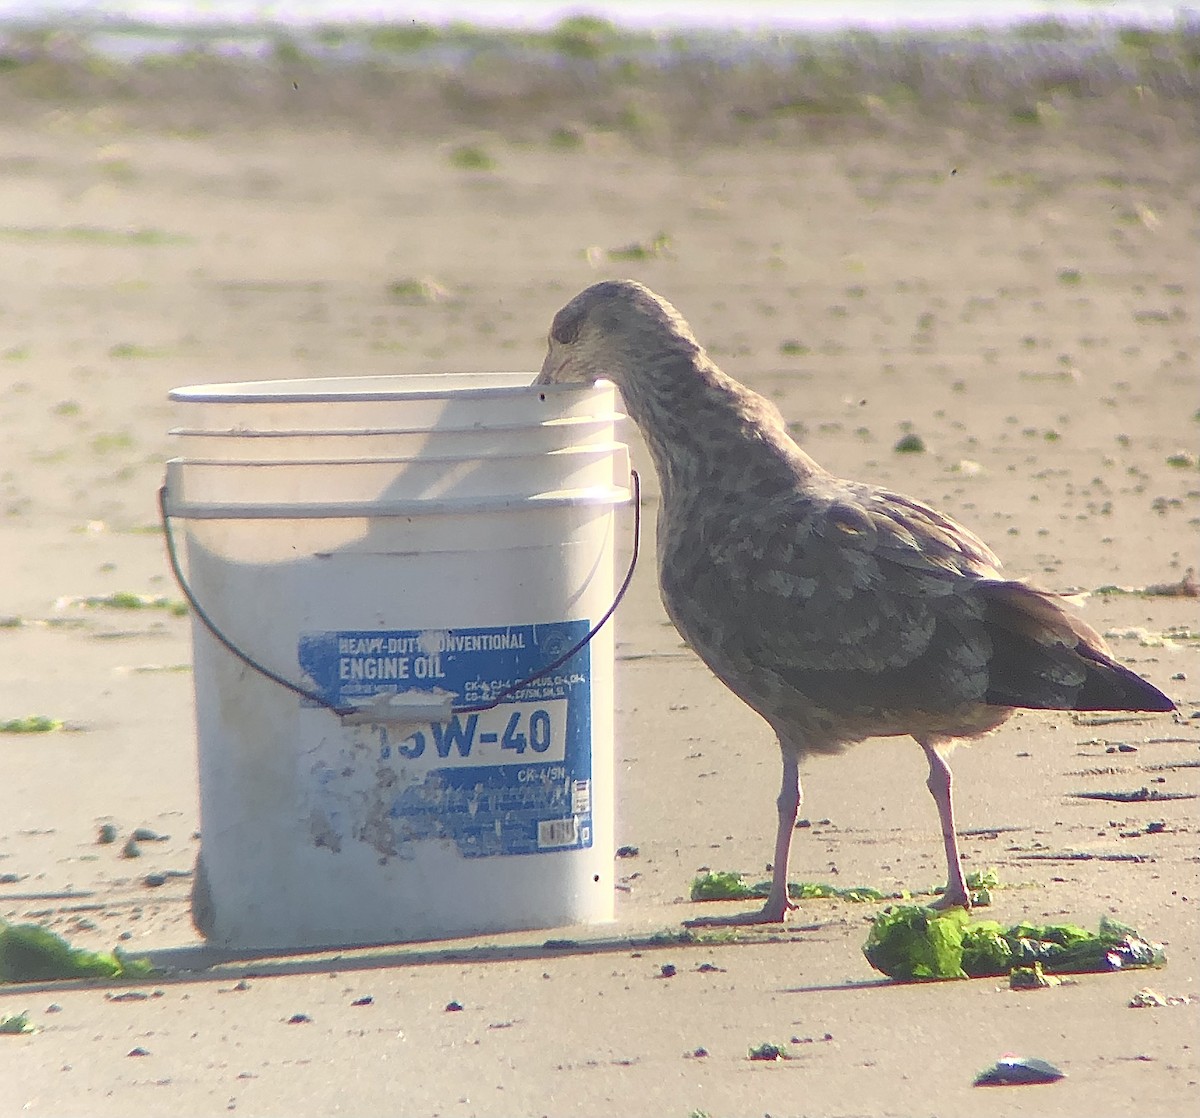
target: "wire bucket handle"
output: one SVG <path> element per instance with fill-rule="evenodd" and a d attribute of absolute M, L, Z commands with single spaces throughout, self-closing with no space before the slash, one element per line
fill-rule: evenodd
<path fill-rule="evenodd" d="M 629 565 L 611 604 L 587 633 L 568 650 L 534 673 L 502 690 L 486 703 L 458 706 L 452 705 L 453 693 L 438 691 L 410 691 L 399 697 L 385 691 L 363 706 L 339 706 L 312 689 L 300 685 L 264 665 L 239 647 L 225 635 L 198 600 L 182 569 L 168 508 L 166 483 L 159 489 L 158 502 L 169 565 L 177 583 L 194 615 L 218 643 L 249 668 L 283 688 L 341 717 L 347 724 L 386 723 L 417 725 L 458 714 L 468 714 L 488 711 L 530 684 L 555 671 L 588 645 L 612 617 L 629 588 L 640 555 L 641 517 L 640 477 L 636 470 L 630 470 L 634 515 L 632 550 Z"/>

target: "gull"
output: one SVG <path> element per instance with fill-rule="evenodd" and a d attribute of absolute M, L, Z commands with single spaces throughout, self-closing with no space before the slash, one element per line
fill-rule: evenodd
<path fill-rule="evenodd" d="M 791 841 L 801 797 L 800 760 L 810 754 L 834 754 L 868 737 L 912 736 L 929 762 L 927 786 L 938 808 L 948 879 L 938 907 L 971 906 L 956 840 L 949 752 L 955 743 L 994 731 L 1018 709 L 1173 711 L 1173 701 L 1116 660 L 1101 635 L 1070 611 L 1061 597 L 1004 575 L 997 556 L 976 534 L 928 505 L 895 492 L 831 475 L 794 443 L 776 406 L 723 372 L 709 357 L 675 307 L 638 282 L 620 280 L 595 283 L 566 304 L 553 319 L 538 384 L 614 382 L 643 437 L 658 474 L 662 496 L 656 531 L 659 585 L 665 610 L 687 644 L 727 687 L 767 721 L 777 738 L 783 761 L 771 887 L 762 911 L 724 922 L 780 922 L 791 907 L 786 880 Z"/>

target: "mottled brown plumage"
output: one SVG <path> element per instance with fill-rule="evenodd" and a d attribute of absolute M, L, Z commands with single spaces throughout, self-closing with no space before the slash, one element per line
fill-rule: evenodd
<path fill-rule="evenodd" d="M 1171 700 L 1113 659 L 1103 639 L 1055 596 L 1002 576 L 998 559 L 977 536 L 938 511 L 901 494 L 834 477 L 795 445 L 776 406 L 727 376 L 711 361 L 675 308 L 638 283 L 612 280 L 586 289 L 555 315 L 539 383 L 615 381 L 650 450 L 663 490 L 657 533 L 660 587 L 667 612 L 685 640 L 725 684 L 766 719 L 778 736 L 784 762 L 772 891 L 758 920 L 781 920 L 788 907 L 786 877 L 790 840 L 800 799 L 798 759 L 808 752 L 834 752 L 865 737 L 912 735 L 924 749 L 930 765 L 929 787 L 939 808 L 948 865 L 947 904 L 969 904 L 956 846 L 946 745 L 996 728 L 1018 708 L 1171 711 Z"/>

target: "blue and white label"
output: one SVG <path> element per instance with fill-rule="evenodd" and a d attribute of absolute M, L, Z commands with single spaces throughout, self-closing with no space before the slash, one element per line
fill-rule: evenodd
<path fill-rule="evenodd" d="M 412 843 L 430 839 L 451 839 L 463 856 L 476 857 L 580 849 L 592 846 L 590 663 L 586 646 L 548 675 L 505 693 L 558 658 L 587 634 L 590 623 L 580 620 L 552 624 L 423 631 L 345 631 L 302 634 L 297 658 L 313 689 L 332 705 L 391 712 L 375 721 L 329 736 L 301 764 L 311 795 L 313 841 L 337 851 L 349 841 L 369 842 L 383 857 L 404 857 Z"/>

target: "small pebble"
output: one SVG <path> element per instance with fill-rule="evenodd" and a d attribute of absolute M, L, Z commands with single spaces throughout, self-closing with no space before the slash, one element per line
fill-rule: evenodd
<path fill-rule="evenodd" d="M 620 859 L 637 857 L 640 852 L 639 847 L 631 845 L 625 845 L 617 848 L 615 856 Z"/>
<path fill-rule="evenodd" d="M 660 968 L 661 977 L 666 978 L 670 978 L 675 977 L 677 973 L 677 967 L 673 964 L 663 964 Z"/>
<path fill-rule="evenodd" d="M 132 1049 L 127 1053 L 127 1056 L 132 1057 L 142 1057 L 149 1056 L 150 1052 L 146 1049 L 140 1046 Z"/>
<path fill-rule="evenodd" d="M 148 887 L 154 888 L 164 885 L 167 879 L 167 875 L 163 873 L 156 873 L 147 874 L 144 879 L 144 884 Z"/>
<path fill-rule="evenodd" d="M 1056 1067 L 1041 1059 L 1010 1056 L 1005 1056 L 991 1067 L 977 1075 L 974 1081 L 974 1086 L 1003 1086 L 1051 1083 L 1064 1078 L 1064 1073 Z"/>
<path fill-rule="evenodd" d="M 289 1018 L 287 1023 L 292 1024 L 311 1023 L 312 1019 L 310 1016 L 304 1013 L 296 1013 Z"/>
<path fill-rule="evenodd" d="M 104 823 L 99 829 L 97 839 L 97 844 L 105 845 L 114 843 L 118 836 L 118 829 L 114 823 Z"/>
<path fill-rule="evenodd" d="M 693 1050 L 692 1055 L 695 1058 L 704 1058 L 708 1057 L 709 1053 L 707 1049 L 703 1047 L 698 1047 Z"/>
<path fill-rule="evenodd" d="M 170 836 L 158 833 L 149 828 L 143 827 L 138 827 L 132 833 L 132 839 L 138 841 L 168 841 Z"/>
<path fill-rule="evenodd" d="M 463 1010 L 463 1005 L 456 1000 L 451 1000 L 445 1007 L 445 1012 L 458 1012 Z"/>
<path fill-rule="evenodd" d="M 352 1007 L 368 1006 L 373 1004 L 373 997 L 368 995 L 359 998 L 351 1002 Z"/>

